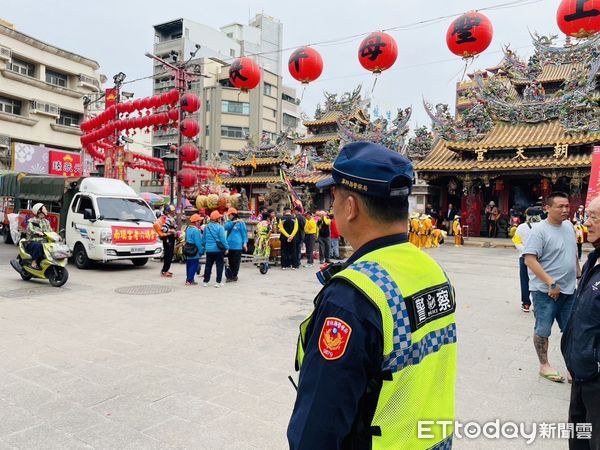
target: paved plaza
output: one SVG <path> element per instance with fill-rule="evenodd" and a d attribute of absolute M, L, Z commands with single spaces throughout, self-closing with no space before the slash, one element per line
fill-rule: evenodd
<path fill-rule="evenodd" d="M 220 289 L 183 286 L 185 265 L 174 264 L 174 279 L 159 279 L 159 266 L 155 261 L 140 269 L 124 262 L 82 272 L 69 265 L 71 277 L 65 288 L 55 289 L 43 282 L 23 282 L 7 263 L 15 248 L 1 245 L 0 253 L 0 450 L 16 448 L 31 449 L 286 449 L 285 432 L 295 396 L 287 376 L 293 373 L 293 361 L 299 323 L 308 313 L 319 287 L 312 268 L 284 272 L 276 267 L 263 276 L 250 264 L 243 265 L 239 282 Z M 532 344 L 533 316 L 520 312 L 517 255 L 512 249 L 443 246 L 430 252 L 446 270 L 456 289 L 459 338 L 457 394 L 457 420 L 482 422 L 497 419 L 519 422 L 565 422 L 568 410 L 569 384 L 555 384 L 537 377 L 537 360 Z M 539 439 L 530 447 L 520 440 L 461 440 L 455 440 L 455 449 L 567 448 L 566 441 Z M 559 348 L 559 334 L 556 328 L 550 340 L 550 362 L 565 371 Z"/>

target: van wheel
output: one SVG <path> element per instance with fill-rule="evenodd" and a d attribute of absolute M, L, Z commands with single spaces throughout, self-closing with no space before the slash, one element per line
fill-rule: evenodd
<path fill-rule="evenodd" d="M 91 263 L 87 255 L 86 251 L 84 247 L 81 243 L 77 243 L 74 249 L 73 257 L 75 264 L 77 268 L 82 270 L 89 269 L 91 265 Z"/>
<path fill-rule="evenodd" d="M 146 265 L 147 261 L 148 263 L 148 258 L 137 258 L 131 260 L 134 266 L 140 267 Z"/>

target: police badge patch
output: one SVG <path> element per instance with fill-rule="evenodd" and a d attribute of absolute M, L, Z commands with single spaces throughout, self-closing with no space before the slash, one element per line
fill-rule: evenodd
<path fill-rule="evenodd" d="M 329 360 L 336 360 L 344 355 L 352 330 L 353 329 L 342 320 L 334 317 L 329 317 L 325 319 L 319 339 L 319 350 L 324 359 Z"/>

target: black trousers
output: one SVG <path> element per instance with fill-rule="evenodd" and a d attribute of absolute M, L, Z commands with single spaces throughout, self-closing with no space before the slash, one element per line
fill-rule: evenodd
<path fill-rule="evenodd" d="M 38 264 L 42 260 L 44 255 L 42 242 L 36 241 L 30 241 L 32 242 L 27 243 L 26 248 L 27 254 L 28 252 L 31 256 L 33 261 L 36 261 Z"/>
<path fill-rule="evenodd" d="M 228 255 L 228 259 L 229 269 L 231 272 L 231 278 L 235 279 L 238 275 L 241 262 L 242 250 L 229 250 Z"/>
<path fill-rule="evenodd" d="M 569 413 L 569 422 L 574 424 L 574 439 L 569 439 L 569 450 L 600 450 L 600 376 L 594 380 L 586 382 L 578 382 L 574 380 L 571 389 L 571 395 Z M 591 439 L 581 439 L 583 434 L 582 430 L 578 430 L 578 423 L 580 427 L 587 427 L 587 431 L 591 433 Z M 577 439 L 579 433 L 580 439 Z M 591 430 L 589 429 L 591 424 Z"/>
<path fill-rule="evenodd" d="M 224 252 L 207 252 L 206 255 L 205 272 L 204 270 L 203 282 L 207 283 L 210 281 L 213 264 L 216 264 L 216 282 L 221 284 L 224 266 Z"/>
<path fill-rule="evenodd" d="M 293 267 L 298 268 L 300 267 L 301 253 L 301 247 L 304 240 L 304 236 L 302 234 L 300 237 L 298 236 L 294 239 L 295 249 L 294 257 L 292 263 Z"/>
<path fill-rule="evenodd" d="M 174 253 L 175 241 L 175 236 L 169 236 L 163 239 L 163 251 L 164 249 L 163 258 L 164 258 L 162 272 L 164 273 L 169 271 L 172 261 Z"/>
<path fill-rule="evenodd" d="M 307 264 L 313 264 L 314 262 L 314 251 L 315 239 L 316 235 L 314 234 L 306 234 L 304 240 L 306 247 Z"/>
<path fill-rule="evenodd" d="M 581 259 L 582 255 L 582 245 L 584 244 L 580 243 L 577 243 L 577 247 L 578 259 Z"/>
<path fill-rule="evenodd" d="M 295 241 L 289 242 L 284 238 L 281 242 L 281 262 L 282 268 L 287 268 L 292 267 L 295 257 L 296 250 L 296 246 Z"/>
<path fill-rule="evenodd" d="M 319 255 L 320 263 L 329 262 L 330 258 L 331 248 L 331 237 L 318 237 L 319 251 Z"/>

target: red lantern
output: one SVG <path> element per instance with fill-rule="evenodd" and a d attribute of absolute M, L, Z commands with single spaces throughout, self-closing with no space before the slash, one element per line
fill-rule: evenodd
<path fill-rule="evenodd" d="M 158 95 L 151 97 L 151 99 L 152 107 L 157 108 L 159 108 L 163 104 L 161 100 L 161 96 L 159 95 Z"/>
<path fill-rule="evenodd" d="M 182 121 L 180 125 L 180 129 L 182 134 L 188 138 L 192 138 L 196 136 L 199 132 L 199 125 L 197 121 L 193 119 L 187 118 Z"/>
<path fill-rule="evenodd" d="M 143 99 L 137 99 L 132 102 L 132 106 L 134 111 L 138 111 L 142 109 L 143 109 Z"/>
<path fill-rule="evenodd" d="M 174 89 L 168 92 L 169 97 L 167 98 L 169 99 L 169 103 L 175 103 L 178 99 L 179 101 L 179 91 L 176 89 Z"/>
<path fill-rule="evenodd" d="M 151 109 L 153 106 L 153 101 L 151 97 L 147 97 L 142 99 L 142 107 L 147 110 Z"/>
<path fill-rule="evenodd" d="M 447 45 L 451 52 L 463 58 L 470 58 L 484 51 L 491 43 L 493 35 L 493 28 L 490 20 L 484 15 L 478 12 L 473 11 L 464 14 L 454 20 L 448 29 L 446 37 Z"/>
<path fill-rule="evenodd" d="M 229 80 L 234 87 L 241 89 L 244 93 L 254 88 L 259 84 L 261 77 L 259 65 L 255 61 L 248 57 L 243 57 L 235 60 L 230 67 L 229 72 Z"/>
<path fill-rule="evenodd" d="M 194 171 L 190 169 L 186 168 L 180 171 L 177 177 L 177 181 L 185 188 L 189 188 L 195 185 L 197 181 L 197 177 Z"/>
<path fill-rule="evenodd" d="M 194 94 L 190 93 L 186 93 L 181 99 L 180 102 L 182 110 L 189 113 L 193 113 L 197 111 L 200 107 L 201 103 L 198 97 Z"/>
<path fill-rule="evenodd" d="M 558 26 L 562 32 L 569 36 L 580 38 L 588 37 L 600 31 L 600 0 L 562 0 L 557 11 L 557 22 Z"/>
<path fill-rule="evenodd" d="M 188 163 L 197 160 L 198 156 L 199 156 L 199 152 L 198 148 L 194 145 L 190 143 L 185 143 L 187 144 L 182 145 L 179 155 L 181 160 Z"/>
<path fill-rule="evenodd" d="M 293 52 L 290 57 L 288 63 L 288 69 L 293 78 L 304 84 L 307 84 L 317 79 L 321 74 L 323 70 L 323 61 L 321 55 L 315 50 L 310 47 L 300 47 Z"/>
<path fill-rule="evenodd" d="M 391 67 L 396 61 L 398 54 L 398 49 L 395 39 L 391 36 L 382 32 L 374 32 L 365 38 L 361 43 L 359 47 L 358 56 L 360 64 L 366 69 L 377 74 Z"/>
<path fill-rule="evenodd" d="M 167 114 L 168 114 L 168 118 L 173 121 L 177 121 L 179 118 L 179 111 L 177 108 L 173 108 L 169 110 Z"/>

